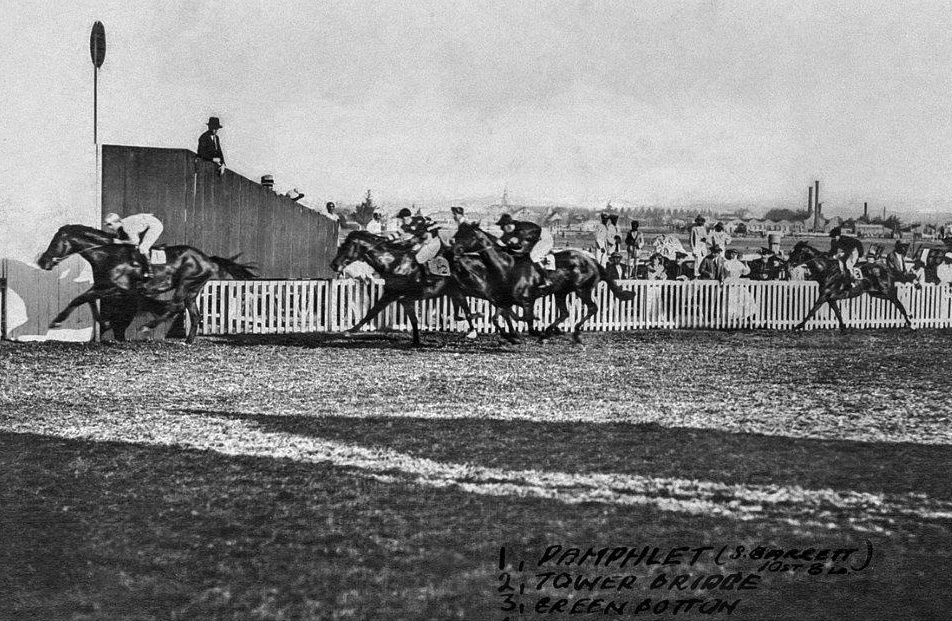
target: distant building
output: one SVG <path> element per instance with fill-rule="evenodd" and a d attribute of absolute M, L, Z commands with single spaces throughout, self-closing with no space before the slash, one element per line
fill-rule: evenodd
<path fill-rule="evenodd" d="M 856 223 L 854 226 L 856 236 L 864 238 L 879 237 L 879 238 L 891 236 L 891 231 L 881 224 L 874 224 Z"/>

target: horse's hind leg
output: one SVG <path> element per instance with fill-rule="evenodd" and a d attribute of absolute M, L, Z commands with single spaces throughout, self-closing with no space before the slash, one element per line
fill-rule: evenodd
<path fill-rule="evenodd" d="M 420 348 L 421 344 L 419 333 L 419 324 L 414 301 L 410 300 L 403 300 L 401 303 L 407 317 L 410 321 L 412 329 L 412 345 Z"/>
<path fill-rule="evenodd" d="M 836 317 L 838 321 L 839 325 L 841 331 L 845 331 L 847 328 L 846 324 L 843 319 L 838 303 L 834 299 L 830 299 L 829 304 L 833 310 Z"/>
<path fill-rule="evenodd" d="M 913 330 L 911 320 L 904 306 L 898 297 L 896 290 L 893 289 L 884 297 L 898 308 L 906 323 L 906 327 Z"/>
<path fill-rule="evenodd" d="M 471 339 L 476 338 L 477 333 L 473 314 L 465 297 L 465 296 L 457 294 L 451 298 L 456 308 L 457 314 L 461 309 L 464 313 L 469 326 L 469 330 L 466 335 L 466 338 Z"/>
<path fill-rule="evenodd" d="M 530 301 L 522 304 L 523 314 L 523 320 L 528 324 L 528 334 L 531 336 L 538 336 L 539 333 L 535 326 L 534 307 L 534 301 Z"/>
<path fill-rule="evenodd" d="M 592 289 L 584 289 L 576 292 L 577 296 L 583 303 L 586 307 L 586 312 L 579 321 L 575 324 L 573 332 L 573 340 L 577 343 L 581 343 L 580 334 L 580 328 L 586 321 L 597 313 L 598 307 L 592 298 Z"/>
<path fill-rule="evenodd" d="M 567 305 L 567 295 L 555 295 L 555 301 L 557 309 L 557 315 L 554 321 L 548 326 L 545 329 L 540 337 L 540 341 L 556 333 L 559 329 L 560 324 L 569 317 L 569 313 Z"/>
<path fill-rule="evenodd" d="M 199 322 L 199 311 L 196 298 L 191 298 L 187 304 L 187 308 L 189 315 L 189 329 L 185 341 L 186 344 L 191 344 L 195 340 L 197 333 Z"/>

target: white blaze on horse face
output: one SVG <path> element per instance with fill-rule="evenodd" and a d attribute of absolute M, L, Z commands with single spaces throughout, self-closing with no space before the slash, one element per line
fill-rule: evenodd
<path fill-rule="evenodd" d="M 384 266 L 389 268 L 395 259 L 391 253 L 385 252 L 378 255 L 378 261 Z"/>

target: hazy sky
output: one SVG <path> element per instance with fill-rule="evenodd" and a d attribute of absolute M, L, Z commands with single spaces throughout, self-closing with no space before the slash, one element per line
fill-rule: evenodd
<path fill-rule="evenodd" d="M 92 68 L 87 45 L 93 20 L 105 22 L 108 54 L 100 76 L 100 140 L 109 143 L 193 148 L 209 114 L 223 119 L 221 136 L 229 166 L 251 178 L 273 172 L 281 190 L 294 186 L 316 198 L 356 202 L 368 187 L 384 202 L 498 195 L 505 184 L 515 198 L 599 205 L 609 199 L 668 204 L 696 201 L 786 201 L 805 204 L 806 184 L 820 177 L 829 207 L 905 202 L 948 209 L 952 185 L 952 3 L 762 2 L 386 2 L 51 2 L 4 2 L 0 107 L 0 226 L 9 245 L 12 228 L 39 221 L 44 225 L 70 215 L 95 220 L 92 132 Z"/>

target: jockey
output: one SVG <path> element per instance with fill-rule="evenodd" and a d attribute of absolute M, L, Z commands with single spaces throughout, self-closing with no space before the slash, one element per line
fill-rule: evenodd
<path fill-rule="evenodd" d="M 855 238 L 842 235 L 841 227 L 834 227 L 830 232 L 831 244 L 830 255 L 839 261 L 847 277 L 854 281 L 855 278 L 854 269 L 859 257 L 863 255 L 863 246 L 861 242 Z"/>
<path fill-rule="evenodd" d="M 463 207 L 459 206 L 452 206 L 451 211 L 453 219 L 457 225 L 465 222 L 469 223 L 468 219 L 465 215 Z"/>
<path fill-rule="evenodd" d="M 137 259 L 143 264 L 143 276 L 150 279 L 152 275 L 149 257 L 151 249 L 163 231 L 163 225 L 153 214 L 149 213 L 134 214 L 121 219 L 117 213 L 108 213 L 104 219 L 104 228 L 108 231 L 114 233 L 118 236 L 114 243 L 130 244 L 136 247 Z"/>
<path fill-rule="evenodd" d="M 438 232 L 438 226 L 425 216 L 421 215 L 414 216 L 408 208 L 403 208 L 396 215 L 400 228 L 389 235 L 389 239 L 410 242 L 415 253 L 414 258 L 423 270 L 424 275 L 432 275 L 427 265 L 428 261 L 434 259 L 438 254 L 442 245 Z"/>
<path fill-rule="evenodd" d="M 526 221 L 516 221 L 508 214 L 503 214 L 497 222 L 504 232 L 498 242 L 511 254 L 518 257 L 528 256 L 535 267 L 542 280 L 541 288 L 547 288 L 551 284 L 547 274 L 542 264 L 554 245 L 554 241 L 549 231 L 534 223 Z"/>

